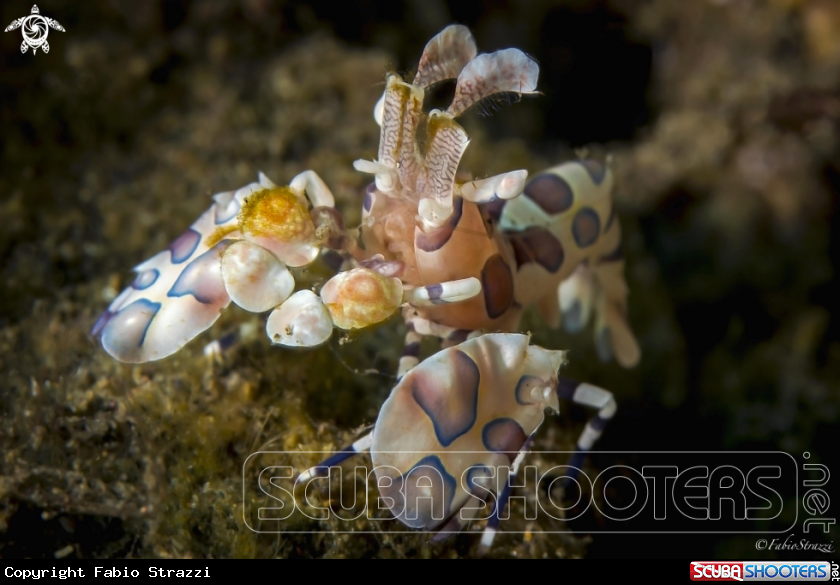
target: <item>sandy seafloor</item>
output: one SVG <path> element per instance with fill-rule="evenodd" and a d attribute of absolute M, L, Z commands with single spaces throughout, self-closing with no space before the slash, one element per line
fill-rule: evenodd
<path fill-rule="evenodd" d="M 312 168 L 332 187 L 348 225 L 356 225 L 366 177 L 352 170 L 352 160 L 375 157 L 379 131 L 370 114 L 388 70 L 411 71 L 426 40 L 451 21 L 470 25 L 482 51 L 518 46 L 541 62 L 541 95 L 500 107 L 491 117 L 468 114 L 462 121 L 473 139 L 461 168 L 480 176 L 522 167 L 534 172 L 572 156 L 578 147 L 613 155 L 630 290 L 630 318 L 644 355 L 632 371 L 598 361 L 590 331 L 573 336 L 549 330 L 531 313 L 522 325 L 538 344 L 570 350 L 566 375 L 612 389 L 619 400 L 619 414 L 598 447 L 630 454 L 594 456 L 589 470 L 643 460 L 632 453 L 649 450 L 780 450 L 839 471 L 840 337 L 840 239 L 840 3 L 833 0 L 637 0 L 510 3 L 447 2 L 359 2 L 353 15 L 332 14 L 326 3 L 245 1 L 75 2 L 54 0 L 39 7 L 67 29 L 49 32 L 50 53 L 19 54 L 19 32 L 0 34 L 0 454 L 0 557 L 469 557 L 478 555 L 477 528 L 434 544 L 423 534 L 393 534 L 380 523 L 361 519 L 349 525 L 366 534 L 336 535 L 339 520 L 315 535 L 255 534 L 242 521 L 268 500 L 243 490 L 242 466 L 254 451 L 334 450 L 372 423 L 391 387 L 404 329 L 398 319 L 305 353 L 273 348 L 261 334 L 245 341 L 211 367 L 202 354 L 204 344 L 244 323 L 261 330 L 264 318 L 231 307 L 213 328 L 167 360 L 139 365 L 120 365 L 87 334 L 99 313 L 132 278 L 130 268 L 164 248 L 210 204 L 210 194 L 246 185 L 262 171 L 279 183 Z M 785 558 L 796 553 L 755 551 L 755 535 L 674 536 L 605 535 L 609 522 L 592 509 L 574 523 L 545 519 L 507 521 L 491 557 L 604 557 Z M 540 429 L 534 449 L 571 449 L 589 413 L 566 407 Z M 802 537 L 802 503 L 790 491 L 779 527 L 801 512 L 794 534 Z M 30 11 L 30 3 L 14 0 L 0 5 L 3 26 Z M 300 280 L 315 285 L 329 273 L 316 264 Z M 808 535 L 813 542 L 838 541 L 836 525 L 828 536 Z M 304 456 L 289 456 L 294 466 L 315 463 Z"/>

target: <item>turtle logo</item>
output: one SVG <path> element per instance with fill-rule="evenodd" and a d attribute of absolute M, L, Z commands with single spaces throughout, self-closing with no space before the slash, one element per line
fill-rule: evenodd
<path fill-rule="evenodd" d="M 33 5 L 30 15 L 15 20 L 3 31 L 6 32 L 22 27 L 23 41 L 21 47 L 21 52 L 24 53 L 31 47 L 34 55 L 40 47 L 44 53 L 49 53 L 49 46 L 47 39 L 49 27 L 62 32 L 66 31 L 56 20 L 40 15 L 37 5 Z"/>

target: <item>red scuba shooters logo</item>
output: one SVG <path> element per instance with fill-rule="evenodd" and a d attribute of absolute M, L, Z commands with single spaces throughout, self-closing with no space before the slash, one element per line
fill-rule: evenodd
<path fill-rule="evenodd" d="M 692 581 L 742 581 L 744 573 L 743 570 L 743 563 L 739 562 L 695 562 L 691 563 L 690 577 Z"/>
<path fill-rule="evenodd" d="M 835 562 L 823 561 L 713 561 L 708 562 L 696 561 L 691 563 L 690 572 L 691 581 L 787 581 L 791 582 L 814 581 L 826 581 L 833 580 Z"/>

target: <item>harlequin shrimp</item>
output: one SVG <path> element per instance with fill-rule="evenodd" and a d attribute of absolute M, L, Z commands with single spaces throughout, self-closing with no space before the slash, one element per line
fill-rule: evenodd
<path fill-rule="evenodd" d="M 455 305 L 440 304 L 402 309 L 408 330 L 398 373 L 399 382 L 382 409 L 372 432 L 302 476 L 307 481 L 356 453 L 370 449 L 374 465 L 390 466 L 394 473 L 381 491 L 402 494 L 391 502 L 405 502 L 418 491 L 404 483 L 420 467 L 433 469 L 431 487 L 423 488 L 421 502 L 440 502 L 445 513 L 434 518 L 396 503 L 390 508 L 403 523 L 416 528 L 439 529 L 467 500 L 467 491 L 454 480 L 475 466 L 501 462 L 507 453 L 515 471 L 529 437 L 542 423 L 544 407 L 557 412 L 559 397 L 599 409 L 581 436 L 572 466 L 577 467 L 617 408 L 609 391 L 557 377 L 563 354 L 528 345 L 528 337 L 511 333 L 480 335 L 485 331 L 516 331 L 524 308 L 535 303 L 548 324 L 557 327 L 562 320 L 569 331 L 580 330 L 594 314 L 598 352 L 605 361 L 613 356 L 624 366 L 634 366 L 641 354 L 626 320 L 626 297 L 619 227 L 611 201 L 612 175 L 607 164 L 592 160 L 568 163 L 546 171 L 526 183 L 527 171 L 514 171 L 477 181 L 458 182 L 455 173 L 469 139 L 454 119 L 478 101 L 499 92 L 534 93 L 538 68 L 535 62 L 514 48 L 478 56 L 471 34 L 466 28 L 452 25 L 429 42 L 411 85 L 392 73 L 374 115 L 382 130 L 378 160 L 355 162 L 356 169 L 375 174 L 363 202 L 362 247 L 353 251 L 358 259 L 373 253 L 401 266 L 403 281 L 435 292 L 430 283 L 471 276 L 481 282 L 481 292 Z M 457 78 L 454 101 L 446 111 L 423 112 L 424 89 L 447 78 Z M 439 337 L 449 347 L 417 366 L 421 336 Z M 498 513 L 489 522 L 483 545 L 489 546 L 500 517 Z M 510 490 L 510 483 L 497 499 L 497 513 L 503 509 Z M 459 455 L 446 456 L 451 450 L 479 452 L 472 460 Z"/>
<path fill-rule="evenodd" d="M 528 179 L 528 171 L 516 170 L 483 179 L 465 180 L 456 173 L 470 139 L 455 119 L 479 102 L 496 94 L 536 94 L 538 64 L 516 48 L 479 55 L 467 27 L 452 25 L 428 42 L 411 83 L 391 72 L 373 115 L 381 130 L 377 160 L 356 160 L 355 169 L 374 175 L 363 199 L 361 227 L 346 230 L 328 186 L 312 171 L 305 171 L 281 188 L 261 174 L 258 183 L 214 196 L 214 204 L 165 251 L 138 266 L 135 281 L 113 301 L 93 329 L 107 352 L 121 361 L 140 362 L 167 357 L 212 324 L 231 301 L 250 312 L 267 312 L 266 333 L 274 344 L 307 348 L 327 341 L 334 329 L 361 329 L 383 321 L 401 309 L 407 330 L 395 385 L 370 433 L 298 477 L 305 482 L 358 453 L 370 451 L 374 464 L 392 471 L 376 474 L 394 515 L 408 526 L 430 530 L 459 525 L 470 517 L 458 513 L 478 488 L 496 494 L 496 513 L 489 521 L 483 544 L 489 547 L 524 452 L 548 409 L 556 413 L 563 398 L 598 410 L 581 435 L 571 465 L 578 466 L 617 409 L 611 392 L 557 376 L 566 354 L 529 344 L 529 337 L 517 332 L 524 309 L 534 304 L 548 325 L 577 332 L 593 319 L 599 357 L 630 367 L 640 359 L 640 350 L 627 321 L 620 228 L 611 199 L 613 179 L 608 163 L 592 160 L 568 162 Z M 295 280 L 288 268 L 306 266 L 321 254 L 339 271 L 318 290 L 295 290 Z M 456 80 L 453 100 L 446 110 L 424 111 L 425 91 L 448 78 Z M 502 491 L 491 489 L 483 468 L 512 465 Z M 420 342 L 425 335 L 440 339 L 444 349 L 420 363 Z M 417 483 L 419 468 L 434 470 L 432 482 Z M 412 507 L 407 495 L 422 495 L 427 508 Z M 456 456 L 455 451 L 473 451 L 471 457 Z M 467 487 L 455 480 L 467 473 Z"/>

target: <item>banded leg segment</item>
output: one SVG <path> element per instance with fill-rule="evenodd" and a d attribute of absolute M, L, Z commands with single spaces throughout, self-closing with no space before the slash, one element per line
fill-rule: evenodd
<path fill-rule="evenodd" d="M 562 322 L 566 332 L 575 333 L 583 329 L 594 315 L 596 347 L 600 359 L 605 362 L 615 360 L 624 367 L 634 367 L 642 355 L 638 343 L 630 327 L 627 315 L 627 285 L 624 278 L 624 263 L 620 255 L 622 249 L 618 246 L 616 252 L 603 257 L 593 263 L 579 265 L 571 275 L 561 283 L 558 289 L 559 306 L 562 313 Z"/>
<path fill-rule="evenodd" d="M 592 408 L 598 409 L 597 414 L 588 421 L 581 435 L 578 440 L 575 453 L 568 464 L 571 468 L 570 474 L 575 480 L 587 452 L 591 450 L 594 444 L 600 437 L 607 424 L 615 414 L 617 409 L 617 404 L 612 393 L 591 384 L 579 382 L 560 376 L 557 390 L 559 398 Z"/>
<path fill-rule="evenodd" d="M 407 325 L 408 329 L 405 339 L 403 351 L 399 361 L 397 375 L 398 381 L 402 379 L 407 373 L 419 363 L 420 343 L 423 337 L 416 332 L 413 323 L 409 322 Z"/>
<path fill-rule="evenodd" d="M 399 382 L 413 367 L 419 363 L 420 342 L 424 336 L 435 337 L 441 340 L 443 349 L 454 346 L 467 340 L 470 336 L 479 333 L 464 329 L 457 329 L 439 324 L 412 314 L 412 307 L 404 307 L 403 314 L 408 329 L 405 340 L 405 346 L 399 364 L 397 376 Z"/>
<path fill-rule="evenodd" d="M 464 329 L 457 329 L 452 332 L 445 338 L 441 342 L 441 349 L 446 349 L 457 345 L 466 341 L 475 331 Z"/>
<path fill-rule="evenodd" d="M 325 477 L 329 477 L 329 468 L 340 465 L 347 460 L 370 449 L 373 433 L 372 428 L 369 432 L 348 446 L 343 448 L 318 464 L 301 473 L 297 481 L 304 482 L 312 478 Z"/>
<path fill-rule="evenodd" d="M 627 315 L 627 287 L 623 274 L 623 261 L 603 261 L 592 266 L 592 271 L 598 285 L 594 304 L 596 345 L 600 359 L 605 362 L 614 357 L 623 367 L 634 367 L 641 358 L 641 351 L 637 341 L 630 327 Z"/>
<path fill-rule="evenodd" d="M 203 350 L 204 355 L 209 364 L 220 363 L 224 360 L 224 355 L 240 344 L 256 337 L 257 327 L 254 322 L 248 322 L 242 324 L 237 328 L 224 334 L 223 336 L 208 343 Z"/>
<path fill-rule="evenodd" d="M 456 335 L 465 330 L 460 330 L 452 327 L 446 326 L 424 318 L 417 316 L 412 307 L 403 307 L 403 316 L 406 323 L 411 325 L 416 332 L 422 336 L 429 336 L 444 340 L 450 338 L 450 336 Z"/>
<path fill-rule="evenodd" d="M 500 524 L 503 511 L 507 505 L 509 499 L 514 488 L 513 483 L 518 475 L 521 464 L 531 445 L 533 434 L 524 443 L 518 455 L 514 461 L 504 489 L 497 497 L 495 510 L 492 516 L 488 519 L 488 523 L 483 532 L 480 544 L 480 553 L 484 554 L 491 548 Z"/>
<path fill-rule="evenodd" d="M 481 283 L 477 278 L 472 277 L 464 279 L 444 282 L 405 290 L 403 294 L 403 301 L 417 307 L 430 306 L 460 302 L 471 299 L 481 292 Z"/>

